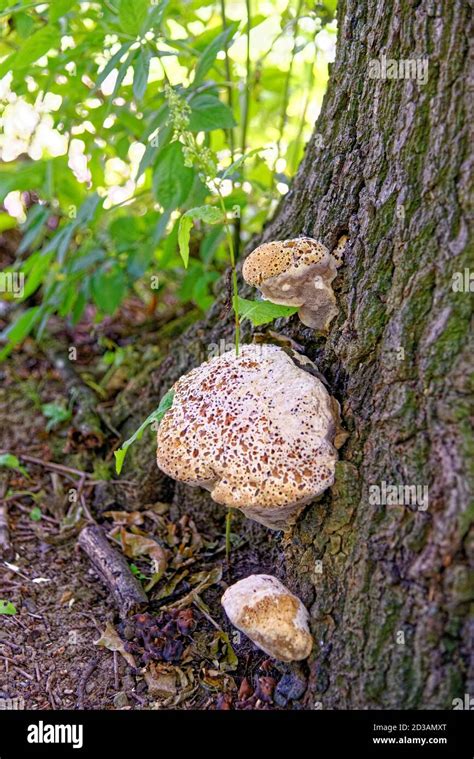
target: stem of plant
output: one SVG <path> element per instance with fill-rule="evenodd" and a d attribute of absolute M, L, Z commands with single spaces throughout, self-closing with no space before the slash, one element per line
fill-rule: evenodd
<path fill-rule="evenodd" d="M 251 0 L 246 0 L 247 20 L 247 37 L 246 60 L 246 72 L 245 93 L 243 105 L 242 120 L 241 149 L 243 155 L 246 150 L 247 133 L 249 110 L 250 84 L 251 71 L 250 50 L 251 9 Z"/>
<path fill-rule="evenodd" d="M 279 135 L 277 143 L 276 158 L 272 174 L 272 189 L 274 185 L 276 170 L 276 163 L 280 157 L 281 147 L 281 143 L 286 123 L 289 99 L 291 78 L 294 58 L 296 54 L 297 46 L 297 42 L 298 26 L 302 8 L 303 0 L 298 0 L 294 27 L 293 32 L 293 45 L 290 62 L 285 81 L 284 90 L 280 120 L 280 124 Z"/>
<path fill-rule="evenodd" d="M 233 87 L 231 66 L 228 51 L 228 43 L 225 44 L 225 67 L 228 86 L 228 104 L 233 114 L 234 110 Z M 235 258 L 239 257 L 240 245 L 240 236 L 241 228 L 240 215 L 235 219 L 233 232 L 234 242 L 234 250 Z M 235 158 L 235 153 L 234 130 L 231 126 L 228 131 L 229 144 L 231 156 L 231 161 L 234 162 Z M 220 0 L 222 20 L 222 25 L 224 32 L 227 28 L 227 22 L 225 0 Z"/>
<path fill-rule="evenodd" d="M 219 190 L 218 193 L 221 209 L 225 220 L 224 224 L 229 250 L 232 274 L 232 300 L 235 319 L 235 344 L 236 356 L 239 356 L 240 332 L 240 324 L 238 304 L 238 284 L 235 260 L 235 255 L 232 235 L 226 217 L 226 211 L 223 197 Z"/>
<path fill-rule="evenodd" d="M 226 554 L 227 563 L 230 564 L 231 544 L 231 532 L 232 512 L 232 508 L 228 507 L 226 518 L 225 540 L 225 544 Z"/>
<path fill-rule="evenodd" d="M 228 84 L 227 93 L 228 91 L 228 105 L 233 113 L 233 98 L 232 81 L 230 61 L 228 53 L 228 43 L 226 43 L 224 53 L 225 51 L 225 64 L 226 76 Z M 220 0 L 223 32 L 227 30 L 227 22 L 225 0 Z M 232 163 L 234 160 L 234 134 L 233 127 L 230 127 L 228 131 L 230 150 Z"/>

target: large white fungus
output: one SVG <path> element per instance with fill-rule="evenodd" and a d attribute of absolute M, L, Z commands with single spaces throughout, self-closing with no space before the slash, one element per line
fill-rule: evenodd
<path fill-rule="evenodd" d="M 304 506 L 333 484 L 337 454 L 334 443 L 339 430 L 338 405 L 315 374 L 314 365 L 308 360 L 274 345 L 243 345 L 238 356 L 232 351 L 208 361 L 179 379 L 174 386 L 173 405 L 163 418 L 157 433 L 157 462 L 160 469 L 176 480 L 208 489 L 216 502 L 240 509 L 247 516 L 273 529 L 286 529 L 293 523 Z"/>

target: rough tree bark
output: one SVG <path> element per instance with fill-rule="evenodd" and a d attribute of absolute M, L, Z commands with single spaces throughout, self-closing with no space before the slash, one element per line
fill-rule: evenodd
<path fill-rule="evenodd" d="M 309 607 L 317 646 L 310 664 L 309 686 L 302 703 L 306 708 L 449 708 L 453 699 L 474 692 L 472 673 L 469 680 L 469 549 L 472 545 L 473 506 L 468 494 L 473 475 L 472 406 L 472 293 L 452 291 L 452 275 L 468 266 L 469 126 L 474 120 L 467 90 L 468 41 L 472 13 L 466 0 L 340 0 L 338 14 L 339 40 L 322 111 L 292 187 L 263 236 L 264 241 L 308 234 L 332 247 L 343 232 L 351 238 L 345 262 L 336 281 L 340 311 L 326 340 L 316 336 L 294 317 L 271 326 L 299 342 L 325 375 L 342 406 L 344 423 L 351 436 L 342 450 L 335 485 L 322 501 L 308 508 L 289 538 L 285 539 L 286 580 Z M 183 372 L 205 359 L 210 344 L 231 337 L 231 318 L 222 318 L 226 295 L 224 291 L 206 321 L 192 327 L 176 345 L 172 356 L 154 376 L 153 401 Z M 370 79 L 368 62 L 383 53 L 394 60 L 428 58 L 428 81 Z M 415 506 L 371 504 L 371 485 L 428 485 L 430 506 L 424 512 Z M 197 504 L 202 518 L 212 518 L 215 508 L 207 495 L 178 485 L 174 498 L 185 509 Z"/>

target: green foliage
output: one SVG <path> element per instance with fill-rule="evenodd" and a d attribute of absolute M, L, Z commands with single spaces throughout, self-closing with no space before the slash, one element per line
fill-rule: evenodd
<path fill-rule="evenodd" d="M 17 609 L 13 603 L 9 601 L 4 599 L 0 599 L 0 615 L 17 615 Z"/>
<path fill-rule="evenodd" d="M 13 469 L 18 471 L 22 474 L 27 477 L 29 476 L 25 469 L 21 466 L 18 458 L 12 454 L 5 453 L 0 455 L 0 467 L 4 467 Z"/>
<path fill-rule="evenodd" d="M 180 253 L 185 267 L 188 268 L 189 258 L 189 246 L 190 234 L 194 220 L 200 220 L 210 224 L 224 223 L 224 218 L 222 211 L 212 206 L 201 206 L 187 211 L 180 219 L 178 231 L 178 241 Z"/>
<path fill-rule="evenodd" d="M 63 405 L 51 402 L 42 405 L 41 408 L 43 415 L 49 420 L 45 429 L 49 432 L 50 431 L 64 422 L 69 420 L 72 416 L 72 411 Z"/>
<path fill-rule="evenodd" d="M 20 299 L 5 295 L 15 306 L 16 317 L 0 337 L 5 342 L 0 351 L 0 361 L 31 333 L 40 339 L 51 316 L 58 315 L 72 327 L 80 321 L 88 304 L 94 304 L 98 319 L 114 314 L 132 290 L 148 304 L 156 294 L 149 288 L 152 275 L 159 274 L 159 293 L 166 293 L 163 303 L 191 300 L 198 313 L 213 303 L 212 285 L 251 236 L 259 231 L 287 187 L 301 156 L 316 113 L 307 105 L 320 102 L 325 85 L 327 62 L 323 44 L 315 56 L 318 32 L 335 37 L 333 0 L 316 5 L 304 0 L 297 19 L 295 8 L 275 6 L 270 21 L 266 6 L 253 5 L 250 66 L 246 59 L 247 20 L 240 7 L 223 5 L 227 22 L 223 24 L 221 4 L 178 3 L 173 0 L 121 0 L 86 4 L 73 0 L 59 0 L 38 4 L 25 1 L 1 5 L 0 77 L 7 75 L 0 89 L 0 112 L 10 147 L 18 143 L 17 157 L 6 156 L 0 166 L 0 203 L 11 193 L 28 192 L 34 199 L 20 225 L 22 241 L 9 270 L 25 274 L 25 288 Z M 0 230 L 12 228 L 11 216 L 0 213 Z M 192 214 L 207 207 L 215 217 Z"/>
<path fill-rule="evenodd" d="M 279 305 L 266 301 L 253 301 L 244 299 L 239 297 L 238 302 L 239 312 L 242 318 L 250 320 L 254 326 L 259 326 L 270 322 L 280 317 L 289 317 L 298 311 L 298 307 Z"/>
<path fill-rule="evenodd" d="M 135 441 L 140 440 L 145 430 L 148 426 L 152 425 L 156 428 L 159 424 L 167 411 L 170 409 L 173 403 L 174 393 L 171 389 L 163 397 L 160 402 L 159 407 L 149 415 L 136 431 L 114 454 L 116 461 L 116 470 L 119 475 L 121 472 L 126 454 L 129 448 Z"/>
<path fill-rule="evenodd" d="M 29 515 L 31 520 L 36 522 L 41 520 L 42 516 L 42 514 L 41 509 L 37 506 L 36 506 L 31 510 Z"/>

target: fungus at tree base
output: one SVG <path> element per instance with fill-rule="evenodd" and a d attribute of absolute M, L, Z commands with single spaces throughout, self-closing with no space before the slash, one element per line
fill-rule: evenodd
<path fill-rule="evenodd" d="M 222 597 L 221 602 L 228 617 L 234 626 L 248 636 L 257 647 L 276 659 L 287 662 L 305 659 L 310 655 L 313 645 L 313 640 L 308 627 L 309 614 L 303 603 L 276 578 L 270 575 L 251 575 L 229 587 Z"/>
<path fill-rule="evenodd" d="M 315 367 L 306 359 L 297 366 L 290 353 L 276 346 L 259 344 L 243 346 L 238 356 L 232 351 L 203 364 L 178 380 L 174 387 L 174 399 L 172 407 L 164 416 L 157 433 L 157 462 L 160 469 L 175 479 L 208 489 L 216 502 L 242 510 L 245 515 L 273 529 L 286 529 L 293 523 L 304 506 L 333 484 L 337 454 L 334 443 L 339 431 L 339 422 L 337 404 L 317 377 L 302 366 Z"/>

